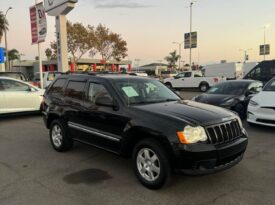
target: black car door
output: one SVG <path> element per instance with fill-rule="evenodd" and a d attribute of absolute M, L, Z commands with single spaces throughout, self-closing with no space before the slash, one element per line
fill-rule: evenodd
<path fill-rule="evenodd" d="M 81 139 L 83 136 L 81 131 L 77 129 L 73 126 L 71 125 L 77 124 L 81 124 L 83 120 L 80 115 L 80 114 L 83 109 L 83 102 L 84 98 L 86 81 L 82 81 L 70 80 L 70 82 L 69 80 L 65 89 L 64 100 L 63 106 L 65 119 L 68 123 L 69 131 L 71 136 L 76 139 Z"/>
<path fill-rule="evenodd" d="M 128 121 L 128 119 L 124 114 L 121 103 L 118 96 L 114 95 L 113 88 L 104 83 L 103 83 L 98 80 L 93 80 L 87 83 L 86 92 L 83 105 L 83 109 L 81 112 L 81 124 L 77 125 L 84 131 L 84 140 L 89 143 L 102 148 L 115 152 L 119 152 L 120 148 L 123 131 Z"/>

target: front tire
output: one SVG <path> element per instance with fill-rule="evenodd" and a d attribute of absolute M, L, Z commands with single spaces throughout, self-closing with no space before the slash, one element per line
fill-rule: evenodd
<path fill-rule="evenodd" d="M 67 129 L 66 128 L 66 124 L 61 120 L 57 119 L 52 122 L 50 126 L 50 140 L 53 147 L 56 151 L 61 152 L 67 151 L 71 149 L 73 145 L 73 141 L 72 139 L 68 137 Z"/>
<path fill-rule="evenodd" d="M 161 188 L 164 184 L 168 182 L 171 176 L 171 166 L 166 152 L 161 143 L 153 139 L 145 139 L 138 143 L 135 147 L 133 153 L 133 163 L 135 174 L 139 181 L 146 187 L 150 189 L 157 189 Z"/>
<path fill-rule="evenodd" d="M 199 87 L 199 88 L 201 92 L 205 92 L 209 89 L 209 85 L 206 83 L 201 83 Z"/>

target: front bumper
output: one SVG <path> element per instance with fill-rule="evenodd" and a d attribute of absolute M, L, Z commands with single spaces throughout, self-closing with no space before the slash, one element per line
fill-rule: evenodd
<path fill-rule="evenodd" d="M 271 109 L 264 108 L 251 106 L 248 106 L 247 121 L 247 122 L 255 124 L 263 125 L 268 126 L 275 127 L 275 110 Z"/>
<path fill-rule="evenodd" d="M 221 145 L 203 144 L 204 143 L 199 144 L 187 145 L 179 145 L 178 149 L 176 152 L 175 159 L 174 163 L 175 169 L 185 174 L 192 175 L 208 174 L 213 173 L 227 169 L 239 163 L 242 159 L 248 143 L 247 135 L 243 133 L 243 136 L 230 143 Z"/>

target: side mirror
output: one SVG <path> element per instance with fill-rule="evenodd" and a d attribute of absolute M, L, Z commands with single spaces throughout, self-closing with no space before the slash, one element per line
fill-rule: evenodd
<path fill-rule="evenodd" d="M 111 107 L 113 106 L 113 102 L 111 98 L 109 97 L 104 96 L 102 97 L 97 97 L 95 101 L 95 104 L 101 106 Z"/>
<path fill-rule="evenodd" d="M 248 96 L 256 94 L 257 93 L 250 90 L 247 90 L 245 94 L 246 97 L 248 97 Z"/>
<path fill-rule="evenodd" d="M 256 87 L 256 91 L 257 93 L 262 91 L 263 88 L 262 87 L 258 87 L 257 89 Z"/>

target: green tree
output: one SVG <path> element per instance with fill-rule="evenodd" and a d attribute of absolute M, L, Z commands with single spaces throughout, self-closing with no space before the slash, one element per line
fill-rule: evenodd
<path fill-rule="evenodd" d="M 102 59 L 106 61 L 112 58 L 119 61 L 127 56 L 127 43 L 120 35 L 110 31 L 110 30 L 101 24 L 100 24 L 95 28 L 92 26 L 88 25 L 88 27 L 83 26 L 81 23 L 75 23 L 67 22 L 67 35 L 68 51 L 72 56 L 72 60 L 75 65 L 78 61 L 80 59 L 87 53 L 93 58 L 98 52 L 101 55 Z M 57 57 L 57 46 L 56 42 L 51 42 L 50 46 L 51 47 L 45 50 L 46 55 L 52 53 L 52 59 Z"/>
<path fill-rule="evenodd" d="M 127 51 L 128 51 L 127 47 L 127 43 L 125 40 L 124 41 L 120 35 L 113 32 L 102 24 L 100 24 L 95 28 L 94 32 L 95 40 L 95 47 L 100 54 L 102 59 L 104 60 L 108 60 L 112 58 L 117 60 L 119 61 L 127 56 Z"/>
<path fill-rule="evenodd" d="M 8 30 L 8 26 L 9 26 L 8 22 L 5 17 L 5 16 L 1 10 L 0 13 L 0 43 L 1 43 L 2 38 L 5 31 L 6 30 Z"/>
<path fill-rule="evenodd" d="M 47 48 L 45 51 L 45 55 L 46 55 L 48 61 L 50 61 L 52 57 L 53 52 L 51 48 Z"/>
<path fill-rule="evenodd" d="M 67 31 L 68 39 L 67 37 L 68 48 L 68 52 L 72 55 L 72 59 L 74 64 L 77 65 L 78 60 L 82 58 L 82 56 L 86 54 L 92 47 L 91 41 L 90 38 L 90 33 L 87 28 L 80 23 L 75 23 L 67 22 Z"/>
<path fill-rule="evenodd" d="M 176 66 L 176 64 L 180 58 L 180 55 L 177 54 L 176 50 L 174 51 L 169 53 L 169 56 L 165 57 L 166 62 L 167 61 L 170 68 L 175 68 Z"/>
<path fill-rule="evenodd" d="M 18 50 L 14 49 L 11 50 L 10 49 L 8 53 L 9 59 L 10 64 L 9 62 L 10 66 L 11 64 L 11 69 L 13 66 L 13 61 L 15 60 L 19 60 L 20 58 L 20 54 Z"/>

